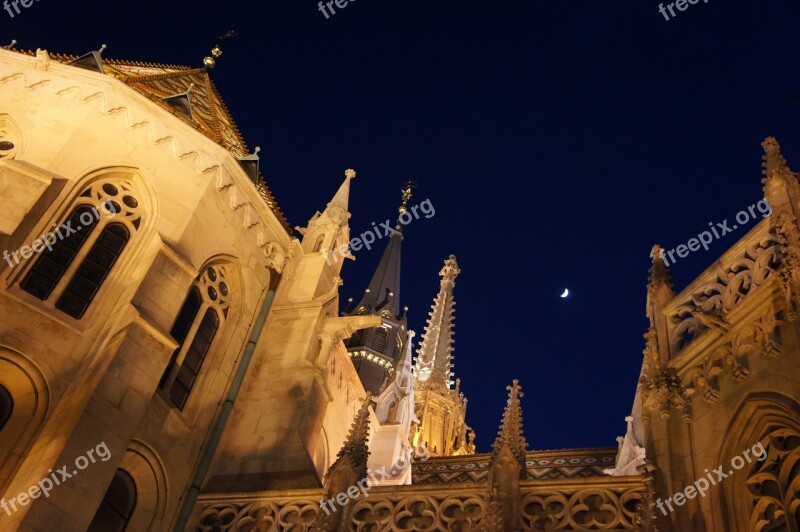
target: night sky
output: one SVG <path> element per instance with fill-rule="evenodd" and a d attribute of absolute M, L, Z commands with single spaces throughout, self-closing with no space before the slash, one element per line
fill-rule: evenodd
<path fill-rule="evenodd" d="M 776 135 L 790 164 L 800 169 L 800 101 L 789 96 L 800 91 L 800 0 L 703 0 L 666 22 L 654 0 L 354 1 L 326 20 L 313 0 L 269 2 L 141 2 L 40 0 L 12 19 L 0 10 L 0 45 L 18 39 L 19 47 L 80 55 L 106 42 L 108 58 L 199 66 L 219 36 L 231 28 L 237 31 L 212 75 L 250 147 L 262 146 L 262 172 L 293 226 L 302 225 L 331 198 L 350 166 L 359 172 L 351 191 L 352 233 L 356 235 L 397 214 L 401 183 L 411 175 L 419 182 L 412 205 L 430 198 L 436 216 L 411 222 L 404 232 L 401 304 L 410 306 L 410 326 L 420 335 L 439 284 L 438 272 L 448 254 L 456 253 L 462 272 L 457 281 L 455 371 L 469 400 L 468 422 L 477 430 L 479 450 L 487 451 L 499 425 L 508 385 L 516 377 L 523 385 L 526 436 L 532 449 L 614 446 L 631 406 L 642 358 L 646 285 L 652 244 L 673 248 L 761 199 L 761 139 Z M 752 223 L 677 262 L 672 269 L 678 291 L 684 287 L 756 223 Z M 379 259 L 384 243 L 344 266 L 342 298 L 359 297 Z M 573 295 L 558 298 L 565 286 Z"/>

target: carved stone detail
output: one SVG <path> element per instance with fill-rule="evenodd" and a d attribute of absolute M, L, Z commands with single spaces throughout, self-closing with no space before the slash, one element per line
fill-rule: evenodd
<path fill-rule="evenodd" d="M 671 350 L 673 357 L 706 330 L 713 329 L 724 333 L 729 328 L 724 317 L 726 313 L 733 309 L 756 288 L 766 284 L 772 277 L 780 264 L 781 256 L 777 238 L 772 235 L 766 235 L 747 244 L 744 255 L 717 269 L 711 282 L 697 288 L 688 297 L 669 317 L 672 325 L 671 342 Z"/>
<path fill-rule="evenodd" d="M 658 411 L 661 418 L 666 420 L 670 418 L 670 411 L 674 409 L 682 412 L 684 421 L 689 422 L 691 418 L 685 389 L 682 385 L 679 377 L 672 368 L 658 373 L 653 377 L 643 376 L 640 381 L 640 388 L 645 408 Z M 649 421 L 646 417 L 642 420 L 646 423 Z"/>
<path fill-rule="evenodd" d="M 755 461 L 746 483 L 749 492 L 752 498 L 752 509 L 750 517 L 749 529 L 757 532 L 777 530 L 797 531 L 800 518 L 800 432 L 791 427 L 771 431 L 761 444 L 768 454 L 763 461 Z"/>

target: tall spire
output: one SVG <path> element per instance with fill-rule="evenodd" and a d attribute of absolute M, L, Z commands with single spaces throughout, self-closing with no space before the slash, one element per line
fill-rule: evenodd
<path fill-rule="evenodd" d="M 403 238 L 399 222 L 392 231 L 380 261 L 360 301 L 346 314 L 353 315 L 380 315 L 383 323 L 380 327 L 357 332 L 345 343 L 364 387 L 375 395 L 379 394 L 397 367 L 406 344 L 406 318 L 400 315 L 400 287 L 401 245 Z M 414 185 L 413 179 L 404 184 L 402 191 L 402 203 L 398 211 L 404 213 Z M 376 228 L 378 238 L 385 236 Z"/>
<path fill-rule="evenodd" d="M 384 251 L 378 266 L 374 272 L 360 303 L 355 307 L 359 309 L 365 309 L 372 312 L 380 312 L 389 305 L 395 317 L 400 315 L 400 284 L 401 262 L 401 243 L 403 238 L 401 226 L 398 222 L 391 234 L 389 241 Z M 407 211 L 407 204 L 412 196 L 412 191 L 417 185 L 411 177 L 402 187 L 402 203 L 398 210 L 401 214 Z"/>
<path fill-rule="evenodd" d="M 455 255 L 450 255 L 439 274 L 442 278 L 440 284 L 440 289 L 434 301 L 422 338 L 418 354 L 415 378 L 425 387 L 443 387 L 448 389 L 452 386 L 451 376 L 453 344 L 454 309 L 455 305 L 453 292 L 456 278 L 460 272 Z"/>
<path fill-rule="evenodd" d="M 505 387 L 509 392 L 509 396 L 507 404 L 504 410 L 501 426 L 497 437 L 492 446 L 492 454 L 493 458 L 503 447 L 507 447 L 520 462 L 524 464 L 527 450 L 527 443 L 523 434 L 523 424 L 522 409 L 520 399 L 523 395 L 519 381 L 515 379 L 511 386 Z"/>

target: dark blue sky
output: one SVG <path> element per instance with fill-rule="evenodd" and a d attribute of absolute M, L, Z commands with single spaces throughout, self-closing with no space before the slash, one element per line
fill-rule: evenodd
<path fill-rule="evenodd" d="M 262 171 L 293 226 L 302 224 L 334 194 L 348 166 L 358 170 L 351 199 L 354 235 L 396 214 L 401 181 L 412 175 L 420 182 L 413 203 L 429 198 L 437 210 L 433 218 L 412 223 L 405 230 L 402 304 L 410 306 L 410 323 L 421 335 L 444 258 L 455 252 L 463 271 L 456 284 L 456 371 L 470 400 L 468 420 L 478 431 L 479 450 L 488 450 L 501 417 L 507 385 L 515 377 L 523 383 L 526 435 L 533 449 L 614 445 L 632 403 L 643 347 L 645 291 L 650 247 L 657 242 L 671 249 L 760 199 L 760 140 L 775 134 L 791 164 L 800 169 L 800 102 L 789 97 L 800 90 L 799 0 L 708 0 L 665 22 L 653 0 L 510 0 L 486 2 L 356 0 L 326 21 L 313 0 L 269 2 L 133 2 L 41 0 L 13 19 L 0 10 L 0 42 L 18 39 L 21 48 L 78 54 L 108 43 L 107 57 L 198 66 L 217 37 L 232 27 L 241 35 L 229 44 L 213 76 L 250 146 L 262 146 Z M 746 227 L 677 263 L 672 269 L 679 291 L 745 232 Z M 344 270 L 343 297 L 360 295 L 381 251 L 362 251 Z M 566 301 L 557 297 L 566 286 L 574 293 Z"/>

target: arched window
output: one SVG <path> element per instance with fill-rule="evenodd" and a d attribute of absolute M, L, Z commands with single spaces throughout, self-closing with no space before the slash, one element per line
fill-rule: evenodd
<path fill-rule="evenodd" d="M 215 265 L 207 268 L 195 282 L 179 312 L 170 334 L 179 344 L 173 355 L 161 381 L 160 387 L 169 391 L 169 399 L 178 409 L 183 409 L 191 391 L 195 384 L 205 359 L 222 322 L 227 316 L 229 306 L 228 297 L 230 289 L 228 284 L 226 267 L 220 265 Z"/>
<path fill-rule="evenodd" d="M 50 295 L 69 267 L 97 224 L 97 219 L 89 205 L 81 205 L 74 210 L 65 223 L 61 226 L 56 234 L 57 241 L 51 247 L 44 250 L 24 279 L 21 284 L 22 289 L 42 300 L 46 300 Z M 91 223 L 85 225 L 80 221 L 82 216 L 86 219 L 91 218 Z M 76 231 L 68 235 L 64 234 L 70 231 Z M 60 233 L 65 238 L 57 238 Z"/>
<path fill-rule="evenodd" d="M 129 473 L 122 469 L 118 469 L 107 491 L 99 508 L 86 532 L 122 532 L 126 529 L 135 508 L 137 496 L 135 483 Z"/>
<path fill-rule="evenodd" d="M 121 223 L 112 223 L 105 227 L 75 274 L 56 303 L 56 308 L 77 319 L 82 317 L 130 238 L 130 234 L 127 228 Z"/>
<path fill-rule="evenodd" d="M 79 195 L 79 204 L 65 222 L 44 236 L 43 240 L 51 244 L 43 249 L 19 285 L 23 290 L 44 301 L 56 298 L 55 307 L 75 319 L 81 319 L 99 290 L 130 239 L 131 233 L 139 227 L 141 220 L 138 201 L 134 197 L 131 184 L 127 181 L 95 182 Z M 70 280 L 63 289 L 59 289 L 64 277 Z M 84 251 L 88 244 L 90 250 Z"/>
<path fill-rule="evenodd" d="M 9 391 L 0 384 L 0 431 L 1 431 L 11 416 L 14 408 L 14 401 Z"/>
<path fill-rule="evenodd" d="M 193 387 L 209 349 L 219 327 L 219 319 L 214 309 L 208 308 L 202 321 L 187 352 L 170 391 L 170 397 L 173 403 L 181 410 L 184 406 L 189 394 Z"/>

